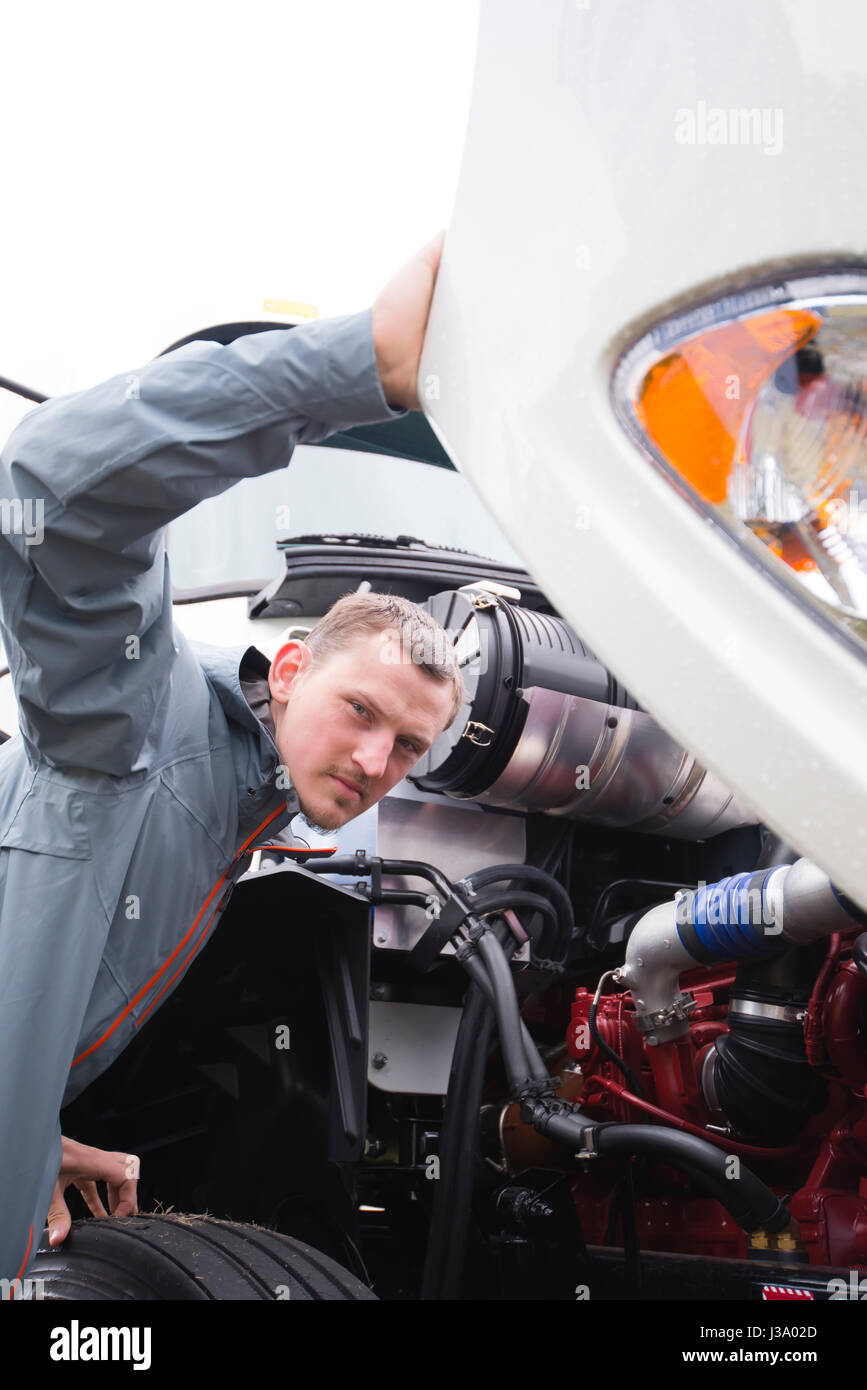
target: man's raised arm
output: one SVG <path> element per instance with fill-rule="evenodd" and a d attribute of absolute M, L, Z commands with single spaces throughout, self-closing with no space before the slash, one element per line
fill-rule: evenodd
<path fill-rule="evenodd" d="M 0 538 L 0 625 L 18 700 L 22 733 L 37 760 L 122 776 L 135 762 L 170 671 L 173 643 L 171 591 L 161 528 L 205 498 L 219 494 L 238 481 L 284 467 L 297 443 L 316 443 L 338 429 L 387 419 L 418 405 L 414 384 L 442 242 L 439 236 L 402 269 L 368 311 L 243 337 L 227 346 L 197 341 L 91 389 L 48 401 L 26 415 L 8 439 L 0 461 L 0 496 L 30 522 L 26 529 L 7 526 Z"/>

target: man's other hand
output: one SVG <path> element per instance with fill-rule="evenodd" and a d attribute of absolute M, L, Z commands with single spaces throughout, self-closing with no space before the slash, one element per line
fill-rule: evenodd
<path fill-rule="evenodd" d="M 445 233 L 444 228 L 407 262 L 379 293 L 372 307 L 372 326 L 377 365 L 386 401 L 394 408 L 421 409 L 416 382 L 432 296 L 441 257 Z"/>
<path fill-rule="evenodd" d="M 59 1176 L 52 1195 L 47 1218 L 50 1246 L 59 1246 L 67 1236 L 71 1226 L 71 1216 L 64 1198 L 64 1192 L 72 1184 L 78 1189 L 92 1214 L 97 1217 L 137 1215 L 137 1182 L 141 1162 L 136 1155 L 105 1151 L 62 1137 L 62 1160 Z M 107 1213 L 97 1190 L 96 1183 L 101 1180 L 106 1181 L 109 1209 Z"/>

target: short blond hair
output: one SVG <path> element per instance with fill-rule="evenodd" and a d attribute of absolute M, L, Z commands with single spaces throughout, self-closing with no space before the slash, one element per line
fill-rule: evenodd
<path fill-rule="evenodd" d="M 383 659 L 388 662 L 411 660 L 438 681 L 451 683 L 452 698 L 447 727 L 452 723 L 468 698 L 451 637 L 429 612 L 415 603 L 396 595 L 352 592 L 339 598 L 315 625 L 304 640 L 314 659 L 322 659 L 349 647 L 360 638 L 379 633 L 384 634 Z"/>

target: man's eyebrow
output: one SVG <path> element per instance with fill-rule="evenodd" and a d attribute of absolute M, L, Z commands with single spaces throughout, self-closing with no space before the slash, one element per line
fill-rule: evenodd
<path fill-rule="evenodd" d="M 355 694 L 375 713 L 382 717 L 386 717 L 383 710 L 379 707 L 369 694 L 360 688 L 356 688 Z M 410 738 L 419 745 L 419 749 L 421 753 L 425 752 L 433 745 L 424 735 L 415 733 L 406 733 L 400 736 Z"/>

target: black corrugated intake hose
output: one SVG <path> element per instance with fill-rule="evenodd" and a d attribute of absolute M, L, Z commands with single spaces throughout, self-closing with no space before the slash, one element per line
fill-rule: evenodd
<path fill-rule="evenodd" d="M 797 1016 L 786 1019 L 772 1016 L 784 1009 L 796 1015 L 805 1011 L 817 973 L 828 948 L 825 940 L 785 950 L 770 960 L 739 961 L 727 1019 L 728 1031 L 716 1039 L 712 1063 L 713 1086 L 720 1107 L 739 1136 L 761 1144 L 786 1145 L 802 1132 L 812 1116 L 824 1110 L 828 1099 L 828 1086 L 810 1065 L 806 1056 L 803 1023 Z M 754 1010 L 749 1014 L 738 1014 L 737 1005 Z"/>
<path fill-rule="evenodd" d="M 574 1151 L 585 1147 L 585 1134 L 589 1130 L 599 1158 L 618 1155 L 641 1154 L 683 1171 L 723 1205 L 746 1233 L 762 1228 L 772 1233 L 782 1230 L 789 1224 L 790 1214 L 784 1203 L 739 1160 L 736 1175 L 731 1176 L 731 1156 L 699 1137 L 661 1126 L 612 1123 L 595 1124 L 585 1117 L 552 1112 L 543 1101 L 527 1100 L 522 1103 L 521 1116 L 530 1120 L 539 1132 L 559 1140 Z"/>

